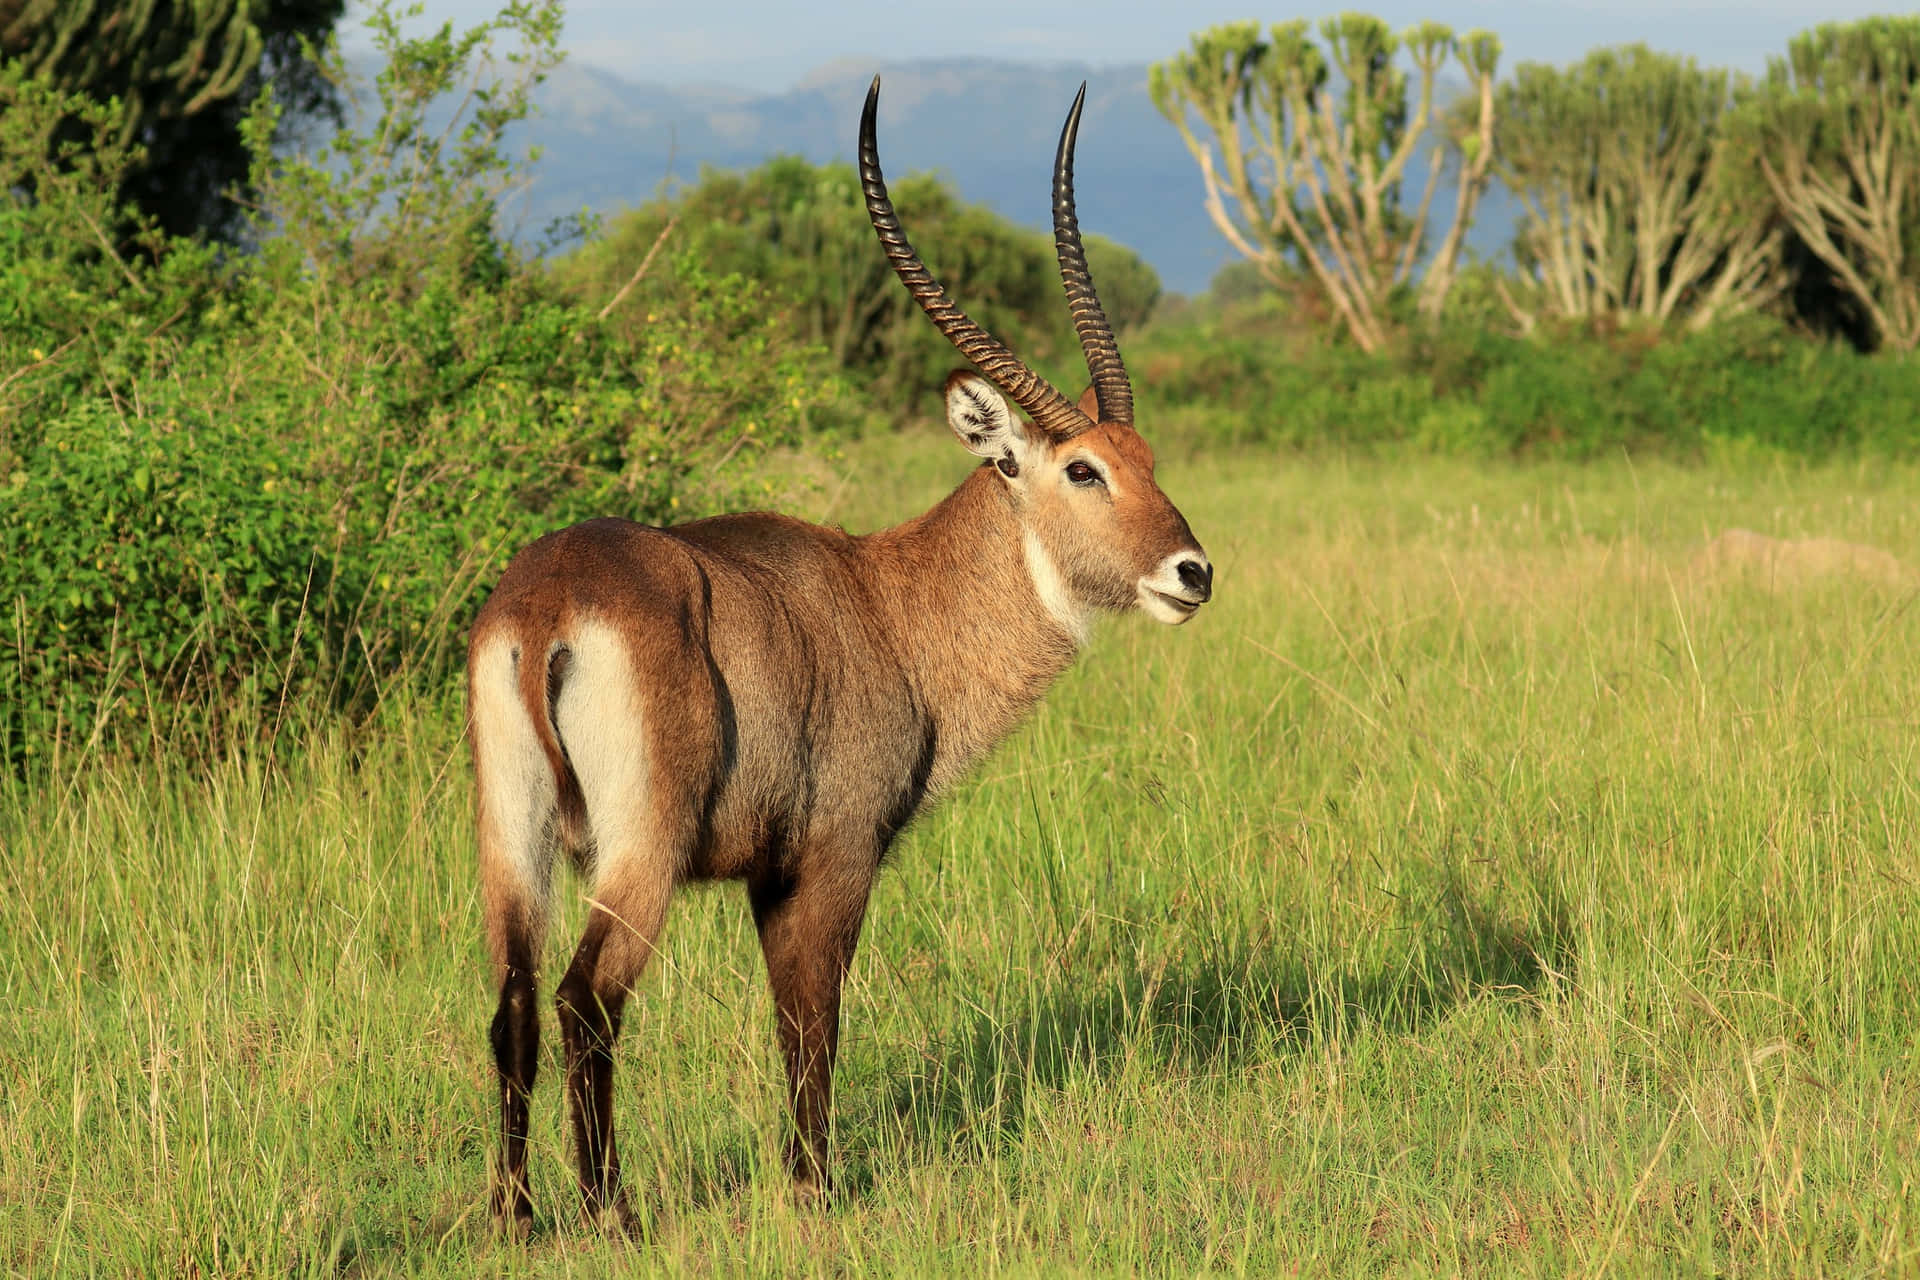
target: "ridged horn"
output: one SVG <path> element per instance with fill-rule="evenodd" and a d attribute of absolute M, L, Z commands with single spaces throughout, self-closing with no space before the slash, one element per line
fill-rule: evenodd
<path fill-rule="evenodd" d="M 1079 434 L 1093 425 L 1080 409 L 1018 359 L 1006 346 L 966 316 L 927 269 L 908 240 L 891 203 L 877 155 L 876 122 L 880 76 L 874 76 L 861 118 L 858 151 L 860 176 L 869 217 L 888 260 L 912 297 L 945 337 L 987 378 L 999 386 L 1042 430 L 1058 438 Z"/>
<path fill-rule="evenodd" d="M 1101 421 L 1132 426 L 1133 400 L 1130 384 L 1110 322 L 1101 307 L 1089 271 L 1076 215 L 1073 188 L 1074 150 L 1087 87 L 1083 81 L 1063 128 L 1056 153 L 1052 206 L 1056 252 L 1074 324 L 1087 362 Z"/>

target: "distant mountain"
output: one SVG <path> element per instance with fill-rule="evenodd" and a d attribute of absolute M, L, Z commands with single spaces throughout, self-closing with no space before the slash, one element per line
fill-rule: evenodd
<path fill-rule="evenodd" d="M 861 102 L 876 69 L 885 76 L 879 128 L 882 157 L 891 172 L 940 171 L 967 199 L 984 203 L 1018 222 L 1043 228 L 1050 225 L 1048 183 L 1053 149 L 1064 114 L 1081 80 L 1089 84 L 1076 168 L 1078 202 L 1084 227 L 1134 248 L 1151 262 L 1169 290 L 1198 293 L 1233 254 L 1205 214 L 1200 174 L 1176 130 L 1162 118 L 1148 97 L 1146 65 L 1111 67 L 955 59 L 888 64 L 842 60 L 825 65 L 786 91 L 768 94 L 726 87 L 672 88 L 631 82 L 586 64 L 571 62 L 556 70 L 538 93 L 539 113 L 516 138 L 544 149 L 527 191 L 510 211 L 526 234 L 536 233 L 555 217 L 587 208 L 606 214 L 648 199 L 668 180 L 693 181 L 704 167 L 747 168 L 784 153 L 817 162 L 852 161 Z M 1512 238 L 1512 201 L 1498 190 L 1490 192 L 1468 242 L 1484 255 L 1496 252 Z M 1451 193 L 1442 191 L 1434 207 L 1451 208 Z"/>

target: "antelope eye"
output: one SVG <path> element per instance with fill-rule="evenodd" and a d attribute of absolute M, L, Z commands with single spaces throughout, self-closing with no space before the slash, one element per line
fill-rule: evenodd
<path fill-rule="evenodd" d="M 1100 482 L 1100 476 L 1098 472 L 1084 461 L 1075 460 L 1066 467 L 1066 474 L 1071 483 L 1078 485 L 1090 485 Z"/>

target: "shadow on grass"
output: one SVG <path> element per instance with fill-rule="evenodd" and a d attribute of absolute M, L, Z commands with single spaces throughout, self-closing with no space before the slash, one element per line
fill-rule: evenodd
<path fill-rule="evenodd" d="M 1565 902 L 1537 881 L 1518 908 L 1473 889 L 1457 871 L 1437 868 L 1420 901 L 1406 903 L 1391 946 L 1369 943 L 1374 965 L 1319 965 L 1282 939 L 1257 931 L 1196 936 L 1167 927 L 1164 965 L 1135 962 L 1137 934 L 1123 932 L 1118 945 L 1046 969 L 993 1003 L 931 1029 L 919 1063 L 876 1092 L 841 1091 L 838 1129 L 838 1203 L 861 1202 L 905 1165 L 990 1159 L 1023 1141 L 1032 1095 L 1087 1080 L 1108 1081 L 1131 1071 L 1171 1078 L 1203 1078 L 1284 1061 L 1317 1044 L 1363 1034 L 1415 1035 L 1467 1001 L 1498 990 L 1546 999 L 1574 978 L 1574 933 Z M 784 1195 L 785 1176 L 777 1153 L 787 1131 L 737 1132 L 706 1151 L 669 1186 L 653 1181 L 644 1135 L 623 1122 L 631 1194 L 645 1224 L 723 1207 L 736 1212 L 758 1194 Z M 575 1225 L 578 1206 L 568 1186 L 553 1203 L 540 1204 L 534 1249 L 591 1247 L 593 1233 Z M 395 1247 L 374 1231 L 345 1242 L 347 1260 Z M 489 1228 L 477 1213 L 463 1224 L 468 1248 L 488 1248 Z"/>
<path fill-rule="evenodd" d="M 1376 967 L 1318 967 L 1265 936 L 1205 939 L 1157 970 L 1133 964 L 1100 966 L 1096 977 L 1056 967 L 995 1009 L 978 1009 L 946 1043 L 928 1046 L 925 1067 L 897 1083 L 873 1120 L 893 1134 L 855 1157 L 846 1173 L 863 1193 L 887 1163 L 987 1156 L 1018 1141 L 1025 1129 L 1028 1093 L 1142 1069 L 1162 1075 L 1205 1076 L 1286 1058 L 1312 1045 L 1370 1031 L 1413 1035 L 1467 1001 L 1494 991 L 1545 998 L 1573 978 L 1574 942 L 1569 913 L 1557 893 L 1538 892 L 1523 920 L 1476 896 L 1459 874 L 1443 869 L 1425 903 L 1399 932 L 1405 942 Z"/>

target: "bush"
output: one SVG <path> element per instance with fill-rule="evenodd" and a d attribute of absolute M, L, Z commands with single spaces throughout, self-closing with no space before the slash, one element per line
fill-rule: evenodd
<path fill-rule="evenodd" d="M 819 345 L 890 414 L 919 413 L 960 357 L 924 317 L 876 248 L 855 169 L 845 165 L 817 166 L 786 156 L 746 173 L 707 172 L 696 186 L 616 218 L 605 235 L 557 264 L 555 276 L 575 298 L 609 297 L 662 236 L 717 271 L 735 273 L 762 283 L 785 325 L 805 341 Z M 889 182 L 890 192 L 917 249 L 963 309 L 1072 396 L 1087 384 L 1087 371 L 1065 305 L 1051 235 L 1015 225 L 987 208 L 964 203 L 942 181 L 916 174 Z M 1136 253 L 1096 236 L 1087 236 L 1087 252 L 1104 308 L 1118 331 L 1144 322 L 1160 295 L 1158 276 Z M 639 326 L 646 316 L 679 304 L 674 279 L 648 277 L 622 324 Z"/>
<path fill-rule="evenodd" d="M 135 153 L 83 148 L 39 175 L 39 199 L 0 204 L 0 249 L 14 249 L 0 306 L 0 528 L 0 755 L 20 766 L 76 740 L 213 739 L 291 696 L 362 711 L 397 683 L 440 684 L 457 665 L 464 620 L 513 547 L 588 513 L 664 521 L 738 499 L 764 446 L 794 439 L 836 405 L 837 384 L 818 353 L 788 336 L 756 284 L 681 255 L 659 265 L 676 298 L 641 326 L 608 322 L 600 301 L 564 295 L 494 229 L 495 199 L 513 174 L 499 141 L 554 56 L 558 8 L 519 2 L 476 30 L 402 38 L 394 9 L 377 6 L 370 21 L 385 58 L 378 117 L 363 133 L 344 129 L 315 157 L 274 158 L 271 104 L 254 113 L 254 251 L 225 257 L 147 231 L 131 253 L 87 232 L 111 218 L 114 168 Z M 426 106 L 494 60 L 495 41 L 512 45 L 516 79 L 486 88 L 445 133 L 425 128 Z M 65 100 L 13 75 L 1 140 L 32 133 L 29 110 L 85 112 L 104 125 L 112 108 Z"/>
<path fill-rule="evenodd" d="M 1468 325 L 1408 333 L 1377 359 L 1344 344 L 1316 341 L 1277 320 L 1265 303 L 1197 314 L 1185 323 L 1152 326 L 1129 347 L 1145 413 L 1190 424 L 1210 441 L 1267 442 L 1289 446 L 1407 446 L 1470 455 L 1587 458 L 1624 450 L 1703 458 L 1731 445 L 1755 446 L 1815 457 L 1841 451 L 1907 452 L 1912 447 L 1911 405 L 1920 399 L 1920 361 L 1864 357 L 1844 345 L 1811 339 L 1764 315 L 1741 315 L 1697 332 L 1663 335 L 1653 328 L 1615 331 L 1575 328 L 1523 338 Z"/>

